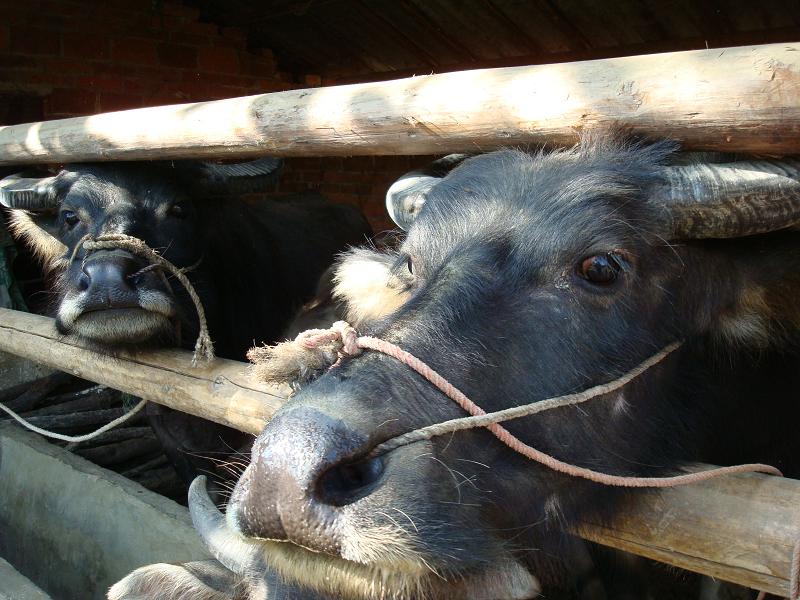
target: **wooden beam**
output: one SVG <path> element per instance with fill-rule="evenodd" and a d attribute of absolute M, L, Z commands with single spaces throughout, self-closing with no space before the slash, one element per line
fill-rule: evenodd
<path fill-rule="evenodd" d="M 284 403 L 288 393 L 287 389 L 253 384 L 247 377 L 245 363 L 222 359 L 195 368 L 191 367 L 191 353 L 178 350 L 159 350 L 133 354 L 123 353 L 113 356 L 88 349 L 56 332 L 53 319 L 6 309 L 0 309 L 0 349 L 75 375 L 155 402 L 254 434 L 259 433 L 272 415 Z"/>
<path fill-rule="evenodd" d="M 576 533 L 587 539 L 683 568 L 783 596 L 787 596 L 792 548 L 800 533 L 800 481 L 755 474 L 743 474 L 658 492 L 640 491 L 613 524 L 588 524 Z M 110 356 L 84 348 L 56 333 L 52 319 L 0 308 L 0 349 L 163 404 L 252 433 L 258 433 L 284 401 L 287 390 L 255 385 L 246 379 L 246 364 L 220 359 L 202 368 L 192 368 L 190 352 L 171 350 Z"/>
<path fill-rule="evenodd" d="M 209 102 L 142 109 L 0 128 L 0 164 L 136 159 L 227 158 L 265 155 L 306 156 L 389 154 L 438 154 L 459 151 L 482 151 L 500 146 L 530 143 L 573 144 L 582 128 L 622 123 L 648 136 L 680 139 L 686 148 L 777 154 L 800 153 L 800 43 L 683 52 L 561 64 L 439 74 L 394 81 L 292 91 Z"/>
<path fill-rule="evenodd" d="M 692 571 L 783 597 L 789 597 L 789 582 L 793 545 L 800 540 L 800 481 L 759 474 L 738 474 L 660 491 L 641 491 L 612 524 L 590 524 L 578 532 L 581 537 L 611 547 Z"/>

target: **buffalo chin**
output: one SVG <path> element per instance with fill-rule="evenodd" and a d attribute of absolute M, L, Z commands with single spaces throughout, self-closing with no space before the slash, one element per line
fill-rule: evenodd
<path fill-rule="evenodd" d="M 113 346 L 119 345 L 140 344 L 164 337 L 169 336 L 172 330 L 172 324 L 169 318 L 163 314 L 139 308 L 121 308 L 87 312 L 77 317 L 70 326 L 63 329 L 65 333 L 74 334 L 96 343 Z"/>
<path fill-rule="evenodd" d="M 521 600 L 537 597 L 541 591 L 539 581 L 517 561 L 510 557 L 496 561 L 492 567 L 481 571 L 469 572 L 445 578 L 429 570 L 421 571 L 416 568 L 405 570 L 403 565 L 368 565 L 310 551 L 291 543 L 260 540 L 250 540 L 261 548 L 261 555 L 267 567 L 273 570 L 285 580 L 324 594 L 332 594 L 350 600 L 370 600 L 376 598 L 388 600 L 410 600 L 420 598 L 431 600 L 459 599 L 468 600 Z"/>

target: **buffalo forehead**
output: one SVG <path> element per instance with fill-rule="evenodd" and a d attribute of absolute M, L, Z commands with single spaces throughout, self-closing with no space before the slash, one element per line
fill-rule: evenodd
<path fill-rule="evenodd" d="M 455 171 L 431 192 L 419 219 L 409 233 L 406 249 L 412 254 L 423 254 L 430 260 L 443 260 L 457 248 L 463 251 L 473 245 L 504 247 L 504 255 L 539 264 L 549 263 L 555 259 L 579 257 L 583 254 L 631 243 L 640 235 L 640 225 L 648 223 L 648 208 L 634 191 L 639 187 L 631 182 L 637 176 L 610 170 L 606 166 L 572 160 L 567 161 L 557 155 L 533 156 L 518 152 L 505 151 L 474 158 Z"/>
<path fill-rule="evenodd" d="M 68 191 L 65 200 L 75 202 L 88 203 L 97 208 L 104 209 L 130 207 L 153 209 L 176 198 L 180 193 L 179 188 L 170 182 L 143 172 L 137 172 L 123 167 L 118 169 L 106 168 L 91 168 L 78 170 L 79 175 Z"/>

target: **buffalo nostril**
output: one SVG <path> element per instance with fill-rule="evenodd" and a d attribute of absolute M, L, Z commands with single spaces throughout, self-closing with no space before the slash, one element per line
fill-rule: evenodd
<path fill-rule="evenodd" d="M 91 279 L 90 279 L 89 275 L 84 272 L 80 276 L 78 280 L 77 285 L 79 291 L 86 291 L 89 287 Z"/>
<path fill-rule="evenodd" d="M 372 489 L 383 473 L 384 466 L 380 457 L 356 462 L 339 464 L 327 470 L 320 479 L 318 486 L 318 494 L 324 503 L 336 506 L 341 506 L 350 504 L 369 494 Z"/>
<path fill-rule="evenodd" d="M 129 284 L 134 287 L 138 287 L 142 283 L 143 279 L 143 274 L 139 272 L 130 275 L 126 278 Z"/>

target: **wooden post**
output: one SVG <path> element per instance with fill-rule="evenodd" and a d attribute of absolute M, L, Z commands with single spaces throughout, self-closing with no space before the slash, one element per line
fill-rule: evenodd
<path fill-rule="evenodd" d="M 783 596 L 787 595 L 792 546 L 800 535 L 800 481 L 757 474 L 743 474 L 661 491 L 641 491 L 613 524 L 586 524 L 577 534 L 589 540 L 651 558 L 672 565 Z M 188 351 L 164 350 L 111 357 L 82 347 L 56 332 L 52 319 L 0 308 L 0 351 L 10 352 L 153 401 L 252 433 L 258 433 L 285 400 L 287 390 L 252 384 L 246 379 L 246 364 L 220 359 L 200 368 L 191 368 L 191 355 Z"/>
<path fill-rule="evenodd" d="M 299 156 L 423 154 L 484 151 L 501 146 L 525 144 L 573 144 L 581 130 L 599 125 L 624 124 L 647 136 L 680 139 L 686 148 L 776 154 L 800 153 L 800 42 L 670 53 L 548 65 L 468 71 L 416 77 L 392 81 L 290 91 L 217 101 L 150 108 L 0 128 L 0 164 L 152 159 L 256 157 L 262 155 Z"/>
<path fill-rule="evenodd" d="M 0 308 L 0 349 L 29 359 L 158 403 L 254 434 L 259 433 L 272 415 L 286 400 L 288 389 L 253 384 L 247 377 L 245 363 L 222 359 L 195 368 L 191 367 L 191 353 L 178 350 L 162 350 L 133 354 L 122 353 L 116 357 L 81 347 L 78 343 L 57 333 L 51 318 Z"/>

